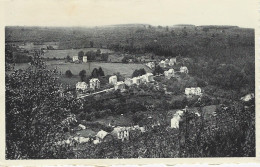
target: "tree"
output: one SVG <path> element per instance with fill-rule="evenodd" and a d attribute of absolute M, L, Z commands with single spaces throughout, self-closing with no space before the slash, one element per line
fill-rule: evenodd
<path fill-rule="evenodd" d="M 96 56 L 100 56 L 101 54 L 101 50 L 99 48 L 96 52 Z"/>
<path fill-rule="evenodd" d="M 91 74 L 92 78 L 97 78 L 99 76 L 99 72 L 97 68 L 94 68 Z"/>
<path fill-rule="evenodd" d="M 98 74 L 100 76 L 105 76 L 104 72 L 101 67 L 99 67 Z"/>
<path fill-rule="evenodd" d="M 73 76 L 72 72 L 69 70 L 68 69 L 65 73 L 66 76 L 70 78 Z"/>
<path fill-rule="evenodd" d="M 72 103 L 66 100 L 66 98 L 60 96 L 59 88 L 60 86 L 56 80 L 54 72 L 46 69 L 44 63 L 35 55 L 31 64 L 32 64 L 28 69 L 16 71 L 6 75 L 5 79 L 6 85 L 5 84 L 6 96 L 6 146 L 6 159 L 30 159 L 51 158 L 53 159 L 58 158 L 62 158 L 60 153 L 61 149 L 59 148 L 55 148 L 54 141 L 61 141 L 63 133 L 60 133 L 61 122 L 70 114 Z M 64 148 L 63 153 L 67 154 L 70 151 Z M 67 157 L 69 156 L 63 155 Z"/>
<path fill-rule="evenodd" d="M 164 70 L 159 66 L 161 65 L 157 65 L 156 67 L 155 65 L 155 68 L 153 72 L 154 76 L 155 75 L 163 74 L 164 72 Z"/>
<path fill-rule="evenodd" d="M 138 70 L 136 70 L 133 72 L 132 77 L 136 77 L 146 74 L 146 72 L 144 68 Z"/>
<path fill-rule="evenodd" d="M 85 70 L 81 70 L 79 73 L 79 75 L 81 79 L 81 81 L 85 81 L 84 80 L 86 76 L 86 71 Z"/>
<path fill-rule="evenodd" d="M 90 41 L 90 47 L 93 48 L 94 46 L 94 42 L 92 41 Z"/>
<path fill-rule="evenodd" d="M 72 58 L 68 55 L 67 54 L 66 61 L 68 62 L 72 60 Z"/>
<path fill-rule="evenodd" d="M 82 61 L 83 59 L 84 53 L 85 52 L 81 51 L 79 52 L 78 53 L 78 59 Z"/>

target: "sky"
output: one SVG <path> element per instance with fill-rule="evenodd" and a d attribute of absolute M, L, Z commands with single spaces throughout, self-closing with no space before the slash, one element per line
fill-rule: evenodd
<path fill-rule="evenodd" d="M 5 25 L 12 26 L 97 26 L 106 25 L 142 23 L 154 25 L 169 26 L 179 24 L 210 25 L 236 25 L 236 26 L 252 28 L 256 27 L 257 9 L 258 5 L 257 0 L 83 0 L 4 0 L 4 19 Z"/>

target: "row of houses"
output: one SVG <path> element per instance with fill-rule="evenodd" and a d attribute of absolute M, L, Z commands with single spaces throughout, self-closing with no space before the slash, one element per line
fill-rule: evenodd
<path fill-rule="evenodd" d="M 171 67 L 175 65 L 177 61 L 176 62 L 176 58 L 172 58 L 169 60 L 170 59 L 161 60 L 159 63 L 160 67 L 166 68 L 167 67 Z M 151 69 L 155 68 L 155 62 L 153 61 L 146 63 L 146 67 L 147 66 Z"/>
<path fill-rule="evenodd" d="M 201 88 L 199 87 L 193 87 L 189 88 L 185 88 L 185 93 L 187 96 L 191 95 L 195 95 L 199 96 L 202 95 Z"/>
<path fill-rule="evenodd" d="M 142 83 L 147 83 L 152 82 L 154 81 L 153 77 L 154 77 L 152 73 L 147 73 L 141 76 L 130 78 L 125 78 L 125 81 L 119 81 L 118 83 L 117 78 L 117 76 L 111 76 L 109 79 L 109 84 L 115 85 L 114 86 L 115 90 L 119 90 L 117 89 L 123 90 L 125 89 L 125 85 L 130 86 L 134 84 L 138 85 Z"/>
<path fill-rule="evenodd" d="M 96 135 L 96 139 L 92 142 L 95 144 L 98 144 L 102 142 L 108 142 L 114 140 L 119 140 L 123 141 L 131 139 L 130 138 L 130 131 L 137 130 L 138 130 L 142 133 L 145 132 L 145 128 L 143 127 L 139 127 L 137 124 L 136 126 L 128 127 L 119 127 L 119 126 L 114 128 L 112 132 L 110 132 L 110 133 L 103 130 L 99 131 Z"/>
<path fill-rule="evenodd" d="M 177 61 L 176 62 L 176 58 L 172 58 L 169 60 L 170 59 L 161 60 L 159 63 L 160 66 L 164 68 L 168 67 L 169 66 L 174 66 L 175 65 Z"/>
<path fill-rule="evenodd" d="M 74 62 L 80 61 L 79 60 L 78 56 L 73 56 L 72 59 L 73 63 Z M 85 63 L 87 63 L 87 56 L 83 56 L 83 60 L 81 60 Z"/>
<path fill-rule="evenodd" d="M 99 89 L 100 89 L 100 82 L 98 78 L 92 78 L 91 80 L 90 78 L 89 85 L 85 82 L 78 82 L 76 85 L 76 89 L 77 91 L 81 90 L 84 91 L 88 89 L 88 85 L 89 87 L 89 88 L 94 90 Z"/>

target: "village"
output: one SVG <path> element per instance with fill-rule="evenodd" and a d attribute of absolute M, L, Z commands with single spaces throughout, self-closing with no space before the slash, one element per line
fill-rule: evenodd
<path fill-rule="evenodd" d="M 113 27 L 79 28 L 54 28 L 10 27 L 6 28 L 5 59 L 6 127 L 7 159 L 38 159 L 43 157 L 48 159 L 134 158 L 167 158 L 200 157 L 253 156 L 254 152 L 255 127 L 254 42 L 254 30 L 228 26 L 177 26 L 121 25 Z"/>
<path fill-rule="evenodd" d="M 185 65 L 180 67 L 179 71 L 177 71 L 172 68 L 176 63 L 176 58 L 162 60 L 159 62 L 149 62 L 144 64 L 152 70 L 157 66 L 163 67 L 163 69 L 167 69 L 163 73 L 155 75 L 152 73 L 147 73 L 140 76 L 135 77 L 131 78 L 127 78 L 123 81 L 118 81 L 117 76 L 115 75 L 109 77 L 108 85 L 112 88 L 101 90 L 101 86 L 100 82 L 98 78 L 90 78 L 89 83 L 83 82 L 79 82 L 75 85 L 76 89 L 77 98 L 82 102 L 87 97 L 105 93 L 110 92 L 117 91 L 124 92 L 132 86 L 137 86 L 143 84 L 152 84 L 153 86 L 158 88 L 159 83 L 154 79 L 157 77 L 163 77 L 168 80 L 175 77 L 179 77 L 178 74 L 188 74 L 188 69 Z M 140 134 L 145 133 L 151 127 L 135 125 L 127 127 L 112 125 L 110 122 L 108 126 L 112 128 L 112 131 L 108 132 L 102 129 L 96 133 L 91 133 L 90 137 L 84 137 L 79 133 L 87 129 L 88 131 L 87 126 L 77 123 L 76 115 L 72 114 L 61 123 L 69 132 L 72 131 L 75 136 L 69 136 L 66 140 L 57 142 L 56 145 L 65 145 L 76 146 L 79 144 L 87 143 L 91 144 L 98 144 L 104 142 L 110 142 L 114 140 L 126 141 L 130 139 L 130 135 L 132 131 L 139 131 Z M 179 123 L 181 119 L 185 112 L 188 112 L 188 105 L 184 109 L 180 109 L 175 112 L 172 117 L 168 128 L 177 129 L 179 128 Z M 198 97 L 198 102 L 202 95 L 202 91 L 200 87 L 187 87 L 183 93 L 187 98 L 195 96 Z M 77 56 L 73 56 L 73 62 L 79 63 L 80 61 Z M 87 56 L 83 56 L 83 63 L 87 63 Z M 159 120 L 152 128 L 160 126 Z M 201 114 L 197 111 L 195 113 L 198 118 Z M 75 126 L 76 123 L 77 127 L 71 128 L 71 124 Z M 94 90 L 89 94 L 89 89 Z M 168 91 L 164 88 L 165 94 Z M 75 129 L 80 132 L 75 133 Z M 151 116 L 147 118 L 151 118 Z"/>

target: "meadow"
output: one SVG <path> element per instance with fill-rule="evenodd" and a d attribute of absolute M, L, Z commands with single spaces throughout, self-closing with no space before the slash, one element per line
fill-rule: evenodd
<path fill-rule="evenodd" d="M 149 68 L 142 64 L 131 64 L 113 63 L 95 62 L 91 62 L 79 64 L 71 63 L 66 63 L 62 60 L 52 60 L 46 62 L 47 68 L 52 69 L 53 69 L 57 68 L 61 73 L 62 74 L 59 79 L 62 83 L 74 85 L 79 81 L 80 81 L 79 72 L 82 70 L 86 70 L 87 76 L 91 75 L 91 71 L 92 72 L 94 68 L 98 68 L 101 67 L 106 75 L 112 75 L 115 73 L 119 72 L 122 76 L 127 77 L 131 77 L 133 72 L 137 69 L 143 68 L 148 72 L 152 72 Z M 25 69 L 29 67 L 28 63 L 18 63 L 15 65 L 15 69 Z M 68 70 L 72 71 L 73 77 L 69 78 L 65 77 L 64 73 Z"/>
<path fill-rule="evenodd" d="M 44 57 L 47 58 L 63 58 L 67 57 L 69 55 L 70 57 L 77 56 L 78 56 L 78 52 L 83 51 L 85 53 L 89 51 L 97 51 L 97 48 L 84 48 L 80 49 L 73 49 L 57 50 L 46 50 L 45 54 L 44 52 Z M 111 53 L 114 52 L 108 49 L 100 49 L 101 53 Z"/>

